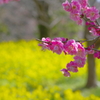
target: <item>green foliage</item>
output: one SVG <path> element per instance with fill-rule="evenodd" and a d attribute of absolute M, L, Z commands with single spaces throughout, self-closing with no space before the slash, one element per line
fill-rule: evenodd
<path fill-rule="evenodd" d="M 73 92 L 72 89 L 76 89 L 78 87 L 84 86 L 86 77 L 86 65 L 84 68 L 80 68 L 78 73 L 71 74 L 73 75 L 69 78 L 64 77 L 60 71 L 60 69 L 64 67 L 72 58 L 71 56 L 62 54 L 63 55 L 58 55 L 49 51 L 44 52 L 39 49 L 37 41 L 31 41 L 25 42 L 27 41 L 11 42 L 4 42 L 0 43 L 0 100 L 10 100 L 75 100 L 100 100 L 100 95 L 96 93 L 98 91 L 99 93 L 99 89 L 93 90 L 84 90 L 83 92 L 79 91 Z M 99 67 L 98 67 L 97 68 L 99 71 L 100 69 Z M 98 72 L 98 77 L 100 77 Z"/>
<path fill-rule="evenodd" d="M 77 35 L 77 38 L 81 37 L 76 34 L 80 32 L 80 34 L 83 30 L 83 26 L 75 24 L 77 23 L 73 21 L 68 17 L 70 16 L 69 13 L 66 12 L 61 9 L 62 10 L 57 10 L 59 11 L 55 12 L 56 13 L 53 19 L 59 18 L 60 20 L 55 27 L 52 28 L 50 32 L 51 37 L 62 37 L 71 38 L 75 38 Z"/>
<path fill-rule="evenodd" d="M 7 26 L 8 25 L 6 25 L 2 23 L 0 23 L 0 34 L 6 33 L 4 34 L 9 34 L 9 30 Z"/>

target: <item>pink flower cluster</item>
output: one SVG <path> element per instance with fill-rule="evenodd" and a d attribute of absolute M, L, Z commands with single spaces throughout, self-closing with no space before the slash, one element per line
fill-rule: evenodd
<path fill-rule="evenodd" d="M 81 19 L 85 17 L 89 20 L 91 21 L 95 21 L 100 17 L 99 13 L 99 10 L 95 7 L 89 7 L 88 4 L 88 0 L 71 0 L 71 2 L 70 2 L 67 0 L 62 4 L 62 5 L 65 11 L 70 12 L 70 17 L 73 21 L 77 21 L 75 22 L 80 25 L 80 23 L 81 25 L 83 20 Z"/>
<path fill-rule="evenodd" d="M 91 45 L 84 49 L 86 50 L 86 54 L 94 54 L 96 52 L 93 50 L 95 47 L 94 43 L 93 45 Z"/>
<path fill-rule="evenodd" d="M 69 77 L 70 76 L 70 72 L 78 72 L 78 68 L 80 68 L 84 66 L 86 61 L 86 55 L 89 54 L 93 54 L 95 58 L 99 58 L 100 60 L 100 51 L 98 51 L 94 49 L 95 45 L 95 43 L 94 43 L 88 47 L 86 48 L 85 49 L 81 42 L 76 41 L 72 39 L 69 40 L 65 38 L 55 38 L 51 40 L 50 38 L 42 38 L 42 43 L 38 45 L 42 47 L 42 49 L 47 49 L 53 51 L 54 53 L 61 54 L 63 52 L 66 54 L 64 55 L 69 54 L 74 56 L 73 58 L 74 60 L 68 63 L 65 68 L 61 70 L 64 75 L 65 76 Z M 76 22 L 78 24 L 82 24 L 83 20 L 87 21 L 86 22 L 87 27 L 88 25 L 88 29 L 92 34 L 93 35 L 100 37 L 100 27 L 98 23 L 97 24 L 97 19 L 100 17 L 99 12 L 99 11 L 96 7 L 92 7 L 88 6 L 88 0 L 71 0 L 71 2 L 70 2 L 67 0 L 62 4 L 64 9 L 64 10 L 70 13 L 70 18 Z"/>
<path fill-rule="evenodd" d="M 84 66 L 86 62 L 86 55 L 89 54 L 93 54 L 95 58 L 96 58 L 100 59 L 100 51 L 98 51 L 94 49 L 95 47 L 95 45 L 93 44 L 86 48 L 79 42 L 72 39 L 68 40 L 69 39 L 65 38 L 57 37 L 59 38 L 55 38 L 51 40 L 50 38 L 42 38 L 42 42 L 38 45 L 41 46 L 43 50 L 46 49 L 53 51 L 53 53 L 61 54 L 63 51 L 65 55 L 69 54 L 70 55 L 74 55 L 73 59 L 75 60 L 70 62 L 65 66 L 67 67 L 61 70 L 63 74 L 63 75 L 68 77 L 70 76 L 70 72 L 78 72 L 78 68 L 84 67 Z"/>
<path fill-rule="evenodd" d="M 0 0 L 0 4 L 8 3 L 10 1 L 20 1 L 18 0 Z"/>
<path fill-rule="evenodd" d="M 78 71 L 78 67 L 83 67 L 85 65 L 86 59 L 86 51 L 82 44 L 79 42 L 77 42 L 74 40 L 73 39 L 69 40 L 65 38 L 62 38 L 58 37 L 60 38 L 55 38 L 52 40 L 49 38 L 42 38 L 42 43 L 39 44 L 39 46 L 41 46 L 43 50 L 46 49 L 53 51 L 54 53 L 61 54 L 63 52 L 64 52 L 66 56 L 66 54 L 74 55 L 74 61 L 72 61 L 65 66 L 67 67 L 61 70 L 65 76 L 70 76 L 70 72 L 69 74 L 70 70 L 72 72 L 76 72 Z"/>
<path fill-rule="evenodd" d="M 92 33 L 93 36 L 100 36 L 100 26 L 95 23 L 97 22 L 91 22 L 87 21 L 86 24 L 88 27 L 89 32 Z"/>
<path fill-rule="evenodd" d="M 94 57 L 100 59 L 100 51 L 96 51 L 94 54 Z"/>

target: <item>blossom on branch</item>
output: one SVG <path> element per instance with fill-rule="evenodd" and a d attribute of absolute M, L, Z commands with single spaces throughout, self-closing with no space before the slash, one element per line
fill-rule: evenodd
<path fill-rule="evenodd" d="M 79 2 L 74 0 L 73 0 L 70 5 L 71 7 L 71 11 L 70 12 L 74 14 L 82 12 L 81 11 L 81 6 Z"/>
<path fill-rule="evenodd" d="M 94 57 L 100 59 L 100 51 L 96 51 L 94 54 Z"/>
<path fill-rule="evenodd" d="M 81 14 L 79 13 L 77 13 L 73 14 L 75 13 L 70 13 L 70 19 L 71 19 L 77 23 L 79 25 L 81 25 L 83 21 L 81 18 Z"/>
<path fill-rule="evenodd" d="M 73 72 L 78 72 L 78 67 L 76 62 L 72 61 L 66 65 L 67 70 Z"/>
<path fill-rule="evenodd" d="M 94 21 L 100 17 L 99 12 L 99 10 L 95 7 L 88 7 L 86 10 L 86 17 L 92 21 Z"/>
<path fill-rule="evenodd" d="M 62 41 L 60 41 L 52 40 L 51 45 L 49 46 L 51 51 L 52 51 L 58 54 L 61 54 L 64 48 L 63 47 L 64 43 L 63 45 Z"/>
<path fill-rule="evenodd" d="M 84 57 L 86 53 L 85 54 L 85 49 L 81 43 L 77 42 L 78 48 L 77 46 L 78 50 L 78 51 L 76 55 L 82 57 Z"/>
<path fill-rule="evenodd" d="M 74 72 L 78 72 L 78 67 L 83 67 L 85 63 L 86 59 L 85 55 L 86 57 L 85 49 L 82 44 L 72 39 L 69 40 L 66 38 L 57 37 L 59 38 L 55 38 L 51 40 L 50 38 L 42 38 L 42 43 L 39 44 L 39 47 L 40 45 L 43 49 L 47 49 L 50 50 L 54 53 L 61 54 L 63 52 L 66 54 L 74 55 L 75 56 L 74 59 L 76 61 L 71 61 L 71 62 L 67 64 L 66 69 L 65 71 L 65 69 L 61 70 L 64 74 L 64 76 L 70 76 L 69 73 L 69 71 Z"/>
<path fill-rule="evenodd" d="M 71 11 L 71 7 L 69 2 L 67 0 L 63 3 L 62 4 L 62 5 L 65 11 L 71 12 L 69 11 Z"/>
<path fill-rule="evenodd" d="M 70 74 L 67 69 L 63 69 L 61 70 L 64 76 L 69 77 L 70 77 Z"/>
<path fill-rule="evenodd" d="M 86 62 L 86 55 L 91 54 L 93 54 L 95 58 L 96 58 L 100 59 L 100 51 L 95 49 L 95 45 L 96 41 L 100 38 L 100 26 L 98 22 L 97 21 L 98 18 L 100 18 L 99 10 L 95 7 L 90 7 L 88 4 L 88 0 L 71 0 L 71 2 L 70 2 L 67 0 L 62 4 L 62 5 L 65 11 L 69 12 L 70 14 L 70 19 L 71 19 L 77 23 L 79 25 L 81 25 L 84 19 L 87 26 L 89 32 L 92 33 L 93 36 L 97 36 L 98 37 L 94 39 L 93 44 L 92 44 L 89 46 L 85 48 L 82 44 L 82 43 L 86 41 L 77 41 L 73 39 L 70 39 L 58 37 L 51 40 L 50 38 L 42 38 L 42 40 L 40 44 L 38 45 L 40 46 L 44 49 L 46 49 L 50 50 L 54 53 L 61 54 L 63 51 L 65 55 L 70 54 L 68 55 L 73 55 L 74 57 L 73 56 L 74 61 L 70 61 L 66 66 L 67 67 L 61 70 L 63 74 L 63 75 L 68 77 L 70 76 L 70 72 L 78 72 L 78 68 L 84 67 L 84 66 Z"/>
<path fill-rule="evenodd" d="M 86 8 L 88 3 L 88 0 L 78 0 L 81 5 L 82 8 Z"/>
<path fill-rule="evenodd" d="M 78 67 L 84 67 L 84 66 L 86 62 L 86 57 L 75 56 L 74 59 L 75 59 L 75 63 L 76 63 Z"/>
<path fill-rule="evenodd" d="M 78 46 L 76 42 L 74 41 L 76 40 L 70 39 L 72 40 L 68 40 L 65 44 L 64 46 L 65 52 L 69 52 L 67 53 L 71 55 L 76 55 L 78 51 Z"/>

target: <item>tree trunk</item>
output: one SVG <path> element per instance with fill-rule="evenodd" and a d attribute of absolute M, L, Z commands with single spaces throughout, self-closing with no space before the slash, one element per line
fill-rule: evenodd
<path fill-rule="evenodd" d="M 41 24 L 39 24 L 38 27 L 40 35 L 39 38 L 41 39 L 43 37 L 49 37 L 49 30 L 50 32 L 49 28 L 48 28 L 45 26 Z"/>
<path fill-rule="evenodd" d="M 87 81 L 86 86 L 87 88 L 96 87 L 97 86 L 96 73 L 96 68 L 95 57 L 94 59 L 93 55 L 88 55 L 87 58 L 87 64 L 88 62 L 87 68 L 88 66 L 87 71 L 88 69 L 87 77 Z M 90 32 L 89 34 L 88 28 L 89 27 L 85 26 L 85 32 L 84 33 L 85 39 L 89 39 L 86 37 L 89 36 Z M 95 4 L 96 0 L 90 0 L 90 2 L 89 2 L 92 7 L 94 4 Z M 96 48 L 98 48 L 100 43 L 100 39 L 97 44 L 97 41 L 95 45 L 96 45 Z M 95 40 L 91 42 L 87 42 L 87 46 L 91 45 Z"/>
<path fill-rule="evenodd" d="M 97 85 L 96 78 L 96 74 L 95 61 L 95 57 L 94 59 L 93 55 L 89 55 L 87 56 L 88 70 L 88 74 L 87 79 L 86 88 L 96 87 Z"/>
<path fill-rule="evenodd" d="M 48 12 L 49 10 L 49 5 L 46 1 L 40 0 L 32 0 L 35 2 L 37 9 L 38 16 L 37 14 L 38 27 L 40 35 L 39 38 L 41 39 L 43 37 L 49 37 L 49 33 L 50 29 L 49 27 L 50 21 L 50 17 Z"/>
<path fill-rule="evenodd" d="M 97 86 L 96 77 L 96 72 L 95 63 L 95 59 L 92 54 L 90 55 L 88 55 L 87 58 L 87 64 L 88 62 L 87 68 L 88 66 L 87 71 L 88 69 L 87 75 L 87 79 L 86 88 L 96 87 Z M 84 35 L 85 33 L 85 39 L 87 39 L 87 36 L 90 34 L 87 28 L 87 26 L 85 26 L 85 30 Z M 91 45 L 92 43 L 91 42 L 87 42 L 87 46 Z"/>

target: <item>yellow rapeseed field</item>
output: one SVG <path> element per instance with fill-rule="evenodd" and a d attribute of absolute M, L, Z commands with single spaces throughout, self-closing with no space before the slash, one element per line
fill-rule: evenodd
<path fill-rule="evenodd" d="M 64 77 L 60 71 L 62 67 L 63 69 L 69 61 L 72 60 L 72 57 L 68 55 L 63 55 L 65 54 L 58 55 L 49 51 L 41 51 L 41 48 L 39 47 L 37 42 L 33 40 L 25 42 L 27 41 L 22 40 L 22 41 L 15 42 L 9 41 L 11 42 L 4 42 L 0 43 L 0 100 L 100 100 L 100 97 L 98 97 L 92 94 L 88 96 L 83 96 L 80 90 L 74 92 L 73 93 L 72 88 L 76 89 L 74 84 L 80 84 L 80 78 L 85 80 L 86 74 L 86 65 L 84 68 L 80 68 L 78 73 L 71 73 L 71 77 L 69 78 Z M 75 82 L 73 82 L 74 78 L 75 80 L 77 77 L 77 81 Z M 99 72 L 97 69 L 97 73 L 99 76 Z M 72 85 L 70 85 L 70 82 L 72 81 Z M 86 82 L 83 82 L 83 83 L 84 84 Z"/>

